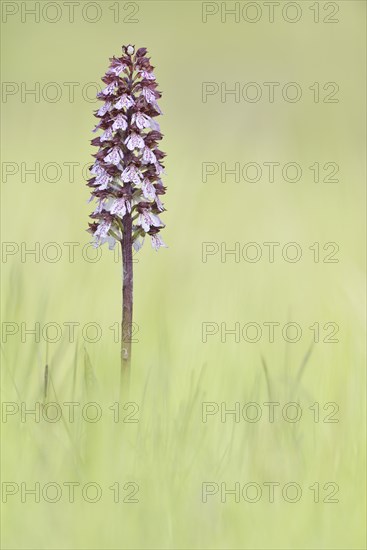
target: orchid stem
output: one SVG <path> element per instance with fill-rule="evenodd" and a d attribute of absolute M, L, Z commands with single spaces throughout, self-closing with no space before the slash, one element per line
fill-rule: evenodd
<path fill-rule="evenodd" d="M 131 351 L 133 308 L 133 273 L 132 250 L 132 220 L 131 213 L 127 213 L 124 217 L 123 222 L 123 236 L 121 244 L 122 248 L 123 281 L 122 296 L 122 310 L 121 343 L 121 394 L 124 398 L 128 396 L 130 379 L 131 365 Z"/>

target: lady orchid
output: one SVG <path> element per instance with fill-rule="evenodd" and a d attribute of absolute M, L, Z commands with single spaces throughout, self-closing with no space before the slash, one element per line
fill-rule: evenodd
<path fill-rule="evenodd" d="M 110 58 L 110 65 L 102 80 L 106 86 L 96 97 L 104 103 L 94 114 L 99 120 L 93 132 L 101 131 L 101 135 L 90 142 L 98 148 L 93 165 L 90 170 L 93 177 L 87 181 L 91 191 L 91 200 L 95 199 L 96 207 L 91 216 L 93 222 L 89 224 L 89 231 L 94 237 L 95 247 L 107 243 L 112 249 L 118 241 L 122 248 L 123 272 L 123 294 L 122 347 L 121 351 L 123 372 L 129 373 L 131 360 L 131 339 L 133 291 L 132 246 L 136 250 L 140 249 L 147 234 L 150 238 L 153 248 L 157 250 L 165 245 L 159 234 L 164 225 L 159 215 L 165 210 L 160 198 L 166 191 L 160 178 L 164 168 L 162 161 L 166 154 L 158 148 L 158 143 L 162 138 L 160 127 L 155 118 L 162 113 L 156 101 L 163 95 L 157 89 L 157 84 L 146 48 L 141 48 L 136 51 L 134 46 L 130 45 L 122 47 L 123 56 Z"/>

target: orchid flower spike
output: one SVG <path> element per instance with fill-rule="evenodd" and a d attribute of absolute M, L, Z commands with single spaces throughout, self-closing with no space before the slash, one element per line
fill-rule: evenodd
<path fill-rule="evenodd" d="M 94 131 L 101 131 L 100 135 L 90 142 L 99 149 L 94 156 L 95 160 L 90 169 L 92 176 L 88 181 L 92 197 L 97 202 L 88 231 L 94 236 L 94 245 L 98 246 L 107 242 L 112 249 L 118 240 L 122 244 L 124 232 L 131 231 L 131 244 L 138 251 L 142 246 L 145 236 L 149 235 L 153 248 L 157 250 L 165 245 L 159 234 L 164 225 L 159 215 L 165 210 L 160 198 L 166 191 L 161 179 L 164 168 L 162 161 L 166 155 L 158 147 L 158 143 L 162 138 L 159 125 L 155 119 L 162 114 L 157 102 L 161 96 L 146 48 L 141 48 L 136 51 L 132 44 L 122 47 L 122 56 L 110 58 L 110 65 L 102 80 L 106 86 L 96 97 L 104 103 L 94 114 L 99 120 Z"/>

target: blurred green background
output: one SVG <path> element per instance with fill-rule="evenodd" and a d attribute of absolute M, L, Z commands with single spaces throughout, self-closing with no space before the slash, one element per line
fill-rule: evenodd
<path fill-rule="evenodd" d="M 99 503 L 86 502 L 79 494 L 71 504 L 64 492 L 59 502 L 22 500 L 20 491 L 2 503 L 2 546 L 9 549 L 156 548 L 365 548 L 365 348 L 364 344 L 365 188 L 365 3 L 351 0 L 333 3 L 301 1 L 283 11 L 287 2 L 280 2 L 271 24 L 265 3 L 244 9 L 245 2 L 148 1 L 136 2 L 76 2 L 73 23 L 66 2 L 2 2 L 2 304 L 2 401 L 35 407 L 35 402 L 97 402 L 104 412 L 100 422 L 90 424 L 77 413 L 75 422 L 22 421 L 19 414 L 3 418 L 2 482 L 33 483 L 97 482 L 104 491 Z M 91 206 L 82 167 L 90 163 L 95 87 L 107 68 L 109 56 L 120 54 L 122 43 L 148 47 L 162 93 L 162 149 L 168 153 L 164 181 L 167 186 L 164 239 L 169 248 L 155 253 L 148 242 L 134 259 L 134 320 L 139 329 L 133 351 L 131 400 L 139 406 L 138 423 L 114 423 L 110 406 L 118 399 L 119 346 L 110 327 L 121 320 L 121 265 L 106 248 L 98 262 L 86 261 L 81 248 L 90 241 L 85 231 Z M 303 335 L 297 343 L 287 343 L 279 334 L 271 344 L 264 329 L 259 343 L 237 342 L 231 335 L 222 343 L 219 332 L 202 342 L 202 324 L 269 323 L 297 322 Z M 270 503 L 265 490 L 258 502 L 235 501 L 233 495 L 221 502 L 220 491 L 203 502 L 202 483 L 237 483 L 298 483 L 302 489 L 300 501 L 289 503 L 280 495 Z M 219 413 L 202 422 L 202 402 L 224 403 L 227 408 L 257 402 L 264 412 L 260 422 L 221 420 Z M 264 168 L 261 180 L 251 183 L 228 176 L 223 183 L 218 172 L 203 182 L 203 163 L 225 163 L 228 169 L 254 161 Z M 216 254 L 202 261 L 203 242 L 229 248 L 257 242 L 264 255 L 256 264 Z M 203 83 L 213 82 L 231 89 L 253 81 L 260 84 L 264 96 L 255 103 L 217 93 L 202 100 Z M 297 402 L 302 409 L 302 420 L 291 424 L 278 415 L 274 423 L 267 422 L 264 401 L 284 403 Z M 277 169 L 274 183 L 268 181 L 263 162 L 298 163 L 302 170 L 300 182 L 286 182 Z M 111 484 L 137 482 L 139 503 L 114 503 Z M 29 328 L 57 323 L 63 331 L 55 344 L 23 333 L 22 322 Z M 285 261 L 279 253 L 284 243 L 298 242 L 303 256 L 297 264 Z M 284 100 L 280 90 L 291 81 L 302 88 L 302 98 L 295 104 Z M 85 340 L 82 329 L 87 323 L 99 323 L 102 338 L 94 343 Z M 331 321 L 339 326 L 338 343 L 325 343 L 323 326 Z M 325 263 L 324 243 L 338 243 L 337 263 Z M 337 182 L 323 182 L 325 162 L 338 164 Z M 337 503 L 323 502 L 326 482 L 338 485 Z M 327 403 L 338 404 L 337 423 L 324 423 Z M 338 84 L 337 103 L 324 103 L 330 81 Z M 57 262 L 47 261 L 47 244 L 53 242 L 62 255 Z M 280 242 L 273 264 L 267 260 L 266 242 Z M 268 102 L 265 82 L 278 82 L 274 102 Z M 321 342 L 312 344 L 314 322 L 321 323 Z M 321 181 L 315 184 L 310 166 L 320 162 Z M 321 262 L 314 262 L 310 246 L 320 242 Z M 64 323 L 79 323 L 72 343 Z M 40 162 L 40 180 L 23 171 L 33 167 Z M 321 422 L 315 422 L 310 406 L 319 402 Z M 39 260 L 20 251 L 40 246 Z M 310 485 L 320 483 L 320 502 L 315 502 Z M 316 103 L 310 86 L 320 82 L 320 101 Z M 44 365 L 48 365 L 48 393 L 44 396 Z M 66 243 L 76 243 L 74 262 L 70 258 Z M 39 22 L 24 9 L 39 9 Z M 75 163 L 74 179 L 68 176 L 70 163 Z M 236 16 L 225 13 L 225 8 L 241 10 Z M 55 90 L 62 93 L 57 101 L 50 101 Z M 23 93 L 38 87 L 39 96 Z M 301 9 L 299 22 L 285 21 L 294 18 Z"/>

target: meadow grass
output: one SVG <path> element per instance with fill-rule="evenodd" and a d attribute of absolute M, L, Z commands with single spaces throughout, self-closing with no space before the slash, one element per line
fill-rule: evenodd
<path fill-rule="evenodd" d="M 163 309 L 155 317 L 157 330 L 147 346 L 135 343 L 130 401 L 137 404 L 121 411 L 120 422 L 114 423 L 113 404 L 118 400 L 119 346 L 103 340 L 96 345 L 62 340 L 56 344 L 8 342 L 3 348 L 3 402 L 25 402 L 30 409 L 38 401 L 43 408 L 49 403 L 59 403 L 64 415 L 54 423 L 29 417 L 22 423 L 19 415 L 10 416 L 3 425 L 2 481 L 25 482 L 29 489 L 37 481 L 43 486 L 52 481 L 64 488 L 60 502 L 34 502 L 30 494 L 22 504 L 20 494 L 9 497 L 3 507 L 3 548 L 319 548 L 363 548 L 364 476 L 364 450 L 363 446 L 364 406 L 361 356 L 353 332 L 345 331 L 342 356 L 337 345 L 313 344 L 305 340 L 300 347 L 284 343 L 262 344 L 260 348 L 243 343 L 204 344 L 193 335 L 179 345 L 179 333 L 165 324 Z M 202 419 L 203 402 L 225 403 L 232 410 L 236 401 L 242 404 L 257 402 L 263 410 L 263 417 L 255 424 L 241 418 L 237 423 L 230 414 L 223 423 L 219 414 Z M 234 494 L 221 503 L 220 493 L 209 497 L 203 503 L 202 486 L 203 482 L 226 483 L 230 490 L 235 484 L 258 483 L 264 492 L 258 502 L 235 501 Z M 273 424 L 267 421 L 264 404 L 270 401 L 281 403 L 298 402 L 302 410 L 302 419 L 295 423 L 286 422 L 278 413 Z M 98 483 L 103 491 L 101 500 L 95 503 L 85 502 L 77 490 L 74 503 L 69 503 L 64 482 Z M 275 492 L 275 502 L 270 502 L 263 484 L 272 481 L 283 485 L 294 481 L 302 487 L 302 497 L 298 502 L 288 503 Z M 78 411 L 71 423 L 64 402 L 98 403 L 103 413 L 98 423 L 87 422 Z M 138 503 L 114 502 L 111 487 L 116 482 L 138 484 Z M 324 423 L 323 403 L 338 403 L 337 423 Z M 325 492 L 322 488 L 325 483 L 336 483 L 339 489 L 334 504 L 322 501 L 332 488 Z M 314 503 L 314 493 L 308 488 L 316 482 L 320 483 L 321 503 Z M 321 422 L 315 422 L 310 406 L 320 402 Z M 361 368 L 352 377 L 343 369 L 346 361 Z M 136 486 L 126 486 L 119 498 L 126 497 Z M 134 423 L 121 422 L 129 414 L 140 421 Z M 40 310 L 38 319 L 47 318 L 46 310 Z M 173 288 L 167 299 L 175 297 Z M 22 516 L 22 529 L 17 527 Z"/>

